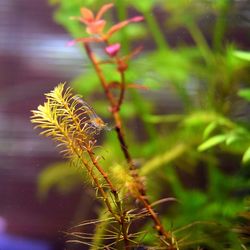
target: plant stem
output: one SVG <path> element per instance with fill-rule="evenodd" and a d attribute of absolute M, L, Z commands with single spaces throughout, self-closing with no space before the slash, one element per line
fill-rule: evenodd
<path fill-rule="evenodd" d="M 118 17 L 119 21 L 125 20 L 127 19 L 127 15 L 126 4 L 124 1 L 125 0 L 117 0 L 116 8 L 117 8 Z M 128 52 L 130 48 L 130 44 L 127 37 L 126 32 L 124 29 L 121 29 L 120 31 L 122 38 L 121 40 L 123 41 L 122 46 L 125 52 Z"/>
<path fill-rule="evenodd" d="M 116 130 L 121 147 L 127 162 L 128 162 L 130 170 L 135 170 L 135 167 L 132 161 L 132 159 L 129 153 L 127 145 L 125 141 L 124 135 L 122 129 L 122 124 L 118 109 L 117 108 L 117 101 L 108 87 L 108 83 L 107 83 L 102 71 L 95 56 L 87 43 L 83 43 L 86 50 L 87 54 L 93 65 L 99 79 L 105 92 L 106 96 L 109 101 L 111 105 L 111 112 L 113 116 L 115 122 L 116 128 Z"/>
<path fill-rule="evenodd" d="M 197 25 L 194 21 L 192 21 L 188 23 L 187 22 L 186 26 L 191 35 L 199 49 L 203 57 L 207 64 L 208 66 L 214 60 L 213 55 L 211 52 L 211 50 L 204 36 L 201 31 Z"/>
<path fill-rule="evenodd" d="M 229 4 L 225 2 L 225 5 L 221 6 L 218 11 L 219 11 L 218 16 L 216 19 L 215 24 L 213 38 L 213 46 L 216 51 L 221 51 L 223 43 L 222 44 L 224 33 L 225 35 L 225 30 L 227 23 L 227 17 L 229 6 Z"/>
<path fill-rule="evenodd" d="M 145 19 L 147 23 L 152 35 L 157 46 L 160 50 L 165 50 L 169 48 L 169 47 L 165 38 L 162 31 L 161 31 L 154 15 L 152 11 L 145 11 L 144 13 Z"/>
<path fill-rule="evenodd" d="M 153 221 L 154 221 L 155 227 L 159 235 L 163 237 L 168 243 L 171 248 L 168 249 L 176 249 L 173 244 L 173 238 L 170 232 L 166 232 L 163 227 L 158 216 L 152 208 L 146 196 L 145 188 L 134 164 L 131 156 L 129 152 L 127 144 L 125 138 L 122 126 L 122 121 L 119 114 L 118 103 L 109 88 L 104 75 L 94 54 L 88 44 L 84 43 L 85 50 L 90 60 L 91 61 L 103 88 L 105 92 L 106 96 L 109 101 L 111 105 L 111 112 L 113 116 L 115 122 L 117 135 L 123 152 L 126 160 L 129 166 L 130 173 L 134 180 L 137 184 L 137 188 L 139 193 L 139 197 L 138 198 L 144 206 L 150 215 Z"/>
<path fill-rule="evenodd" d="M 111 102 L 112 107 L 116 106 L 116 101 L 112 93 L 108 87 L 108 83 L 107 83 L 103 74 L 99 66 L 98 62 L 93 53 L 91 49 L 87 43 L 84 43 L 84 46 L 88 56 L 92 63 L 94 67 L 96 72 L 97 72 L 97 76 L 99 77 L 100 83 L 101 83 L 106 95 L 109 100 L 110 104 Z"/>
<path fill-rule="evenodd" d="M 104 178 L 110 189 L 112 194 L 113 194 L 115 203 L 118 209 L 120 217 L 120 224 L 122 229 L 124 240 L 125 246 L 128 247 L 129 247 L 129 241 L 127 233 L 127 228 L 126 215 L 123 211 L 122 205 L 117 191 L 114 187 L 112 183 L 109 179 L 107 174 L 102 168 L 99 164 L 97 160 L 94 156 L 94 153 L 90 150 L 87 151 L 93 164 L 96 168 L 101 174 Z"/>
<path fill-rule="evenodd" d="M 121 227 L 124 241 L 125 249 L 129 249 L 129 241 L 127 233 L 127 224 L 124 218 L 123 210 L 121 204 L 117 191 L 114 187 L 110 180 L 109 180 L 108 176 L 99 164 L 97 160 L 94 156 L 93 150 L 89 149 L 87 151 L 90 157 L 91 161 L 96 168 L 101 174 L 105 180 L 109 187 L 114 197 L 114 200 L 119 212 L 119 217 L 118 215 L 119 220 L 117 220 L 119 223 Z"/>
<path fill-rule="evenodd" d="M 57 128 L 60 132 L 66 139 L 67 140 L 69 145 L 71 145 L 73 151 L 78 158 L 83 164 L 86 168 L 88 172 L 92 178 L 97 188 L 100 192 L 103 198 L 103 200 L 106 205 L 106 206 L 109 211 L 117 221 L 120 221 L 119 215 L 118 217 L 117 214 L 115 214 L 110 203 L 106 194 L 102 187 L 101 187 L 97 178 L 94 174 L 92 170 L 87 161 L 83 158 L 82 154 L 79 153 L 78 149 L 74 147 L 74 144 L 72 140 L 67 133 L 63 130 L 58 122 L 54 123 L 56 122 L 51 121 Z"/>
<path fill-rule="evenodd" d="M 121 88 L 120 95 L 118 101 L 117 108 L 119 112 L 121 106 L 124 99 L 125 91 L 125 76 L 124 71 L 121 71 L 120 74 L 121 78 L 121 82 L 120 85 L 121 83 Z"/>
<path fill-rule="evenodd" d="M 89 147 L 88 149 L 87 147 L 87 152 L 93 164 L 103 177 L 108 185 L 114 197 L 114 200 L 119 212 L 119 216 L 113 212 L 112 207 L 108 200 L 108 198 L 105 192 L 101 186 L 100 187 L 99 182 L 95 175 L 94 175 L 92 170 L 87 161 L 80 155 L 79 154 L 77 150 L 73 148 L 78 157 L 82 162 L 87 169 L 90 175 L 94 181 L 98 189 L 101 193 L 110 213 L 113 215 L 120 225 L 122 229 L 125 247 L 127 250 L 129 247 L 129 241 L 127 233 L 127 227 L 126 223 L 124 219 L 124 216 L 121 204 L 118 194 L 117 190 L 114 187 L 107 174 L 102 168 L 95 157 L 91 147 Z M 74 115 L 66 102 L 62 99 L 62 102 L 64 106 L 76 127 L 79 132 L 81 132 L 81 128 L 78 121 L 76 119 Z M 67 138 L 70 140 L 68 137 Z"/>

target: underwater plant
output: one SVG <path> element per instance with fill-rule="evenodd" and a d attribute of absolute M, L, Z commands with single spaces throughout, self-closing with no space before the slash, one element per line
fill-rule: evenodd
<path fill-rule="evenodd" d="M 31 122 L 36 124 L 36 127 L 42 129 L 41 134 L 51 138 L 58 143 L 58 148 L 64 148 L 60 151 L 65 157 L 70 159 L 73 165 L 85 167 L 92 182 L 97 191 L 97 198 L 100 195 L 110 215 L 107 219 L 110 224 L 118 224 L 115 228 L 114 235 L 103 236 L 104 241 L 113 239 L 113 242 L 104 246 L 110 248 L 115 244 L 116 248 L 123 242 L 124 249 L 130 249 L 134 246 L 138 246 L 141 243 L 136 241 L 144 232 L 140 232 L 131 233 L 129 230 L 133 221 L 146 217 L 150 217 L 154 223 L 159 236 L 159 247 L 165 246 L 164 249 L 178 249 L 177 241 L 171 232 L 165 230 L 156 212 L 155 212 L 148 199 L 143 181 L 139 175 L 128 148 L 122 123 L 119 111 L 123 102 L 126 88 L 130 87 L 137 88 L 135 84 L 126 86 L 125 77 L 125 72 L 128 67 L 127 61 L 140 51 L 140 48 L 136 49 L 126 56 L 118 56 L 120 43 L 110 44 L 109 39 L 113 34 L 125 26 L 132 22 L 138 22 L 144 19 L 140 16 L 126 20 L 114 25 L 105 33 L 103 31 L 106 22 L 101 18 L 104 13 L 114 5 L 112 4 L 106 4 L 100 9 L 96 16 L 88 8 L 81 8 L 81 17 L 73 17 L 86 25 L 86 30 L 90 37 L 77 39 L 68 43 L 72 45 L 77 42 L 82 42 L 89 58 L 92 63 L 94 68 L 110 104 L 110 108 L 115 124 L 115 128 L 121 149 L 127 162 L 129 174 L 131 178 L 128 192 L 126 193 L 140 202 L 143 208 L 136 207 L 128 208 L 124 207 L 125 202 L 122 201 L 125 197 L 120 198 L 119 192 L 110 179 L 109 176 L 99 164 L 99 158 L 94 152 L 97 141 L 95 137 L 106 125 L 90 106 L 77 95 L 74 95 L 71 88 L 65 88 L 65 84 L 60 84 L 49 93 L 45 94 L 46 98 L 44 105 L 40 105 L 37 110 L 33 110 L 33 115 L 31 118 Z M 102 43 L 106 44 L 105 50 L 110 58 L 106 63 L 114 64 L 120 76 L 120 82 L 114 84 L 107 82 L 101 68 L 101 66 L 104 62 L 98 60 L 91 48 L 90 43 Z M 116 97 L 112 91 L 112 87 L 120 90 Z M 91 243 L 83 242 L 83 243 L 91 245 Z M 75 233 L 74 237 L 80 236 Z"/>
<path fill-rule="evenodd" d="M 95 15 L 89 8 L 80 7 L 80 1 L 51 0 L 59 5 L 56 15 L 57 20 L 67 28 L 75 39 L 69 42 L 69 46 L 77 44 L 82 45 L 94 71 L 87 69 L 70 84 L 85 97 L 73 94 L 73 89 L 61 83 L 46 95 L 47 101 L 37 111 L 33 111 L 32 122 L 41 129 L 43 134 L 57 141 L 65 157 L 70 159 L 71 164 L 88 173 L 88 180 L 96 190 L 96 197 L 101 198 L 104 208 L 98 213 L 99 219 L 86 221 L 73 228 L 73 232 L 66 233 L 70 242 L 88 245 L 92 249 L 247 249 L 247 226 L 240 227 L 235 221 L 244 208 L 244 200 L 250 187 L 248 178 L 247 165 L 250 159 L 249 142 L 250 134 L 247 122 L 237 120 L 234 115 L 237 99 L 239 95 L 249 101 L 249 89 L 241 90 L 242 82 L 247 81 L 247 70 L 249 59 L 249 53 L 235 50 L 236 45 L 223 42 L 226 26 L 226 18 L 230 10 L 230 3 L 222 0 L 200 3 L 196 1 L 117 1 L 118 23 L 107 29 L 108 19 L 103 18 L 104 14 L 114 6 L 105 3 Z M 172 50 L 163 32 L 163 27 L 157 21 L 154 11 L 157 6 L 172 14 L 166 24 L 168 28 L 185 28 L 192 38 L 195 44 L 178 44 Z M 152 103 L 145 93 L 149 87 L 163 93 L 165 106 L 174 89 L 182 105 L 182 110 L 176 114 L 165 114 L 158 102 Z M 135 58 L 141 52 L 142 46 L 131 50 L 133 38 L 137 42 L 137 34 L 145 38 L 145 34 L 152 36 L 156 49 L 146 52 Z M 204 16 L 214 15 L 214 30 L 212 36 L 213 40 L 211 45 L 198 25 L 199 18 Z M 102 113 L 113 117 L 114 129 L 106 133 L 104 142 L 100 142 L 99 134 L 110 128 L 97 114 Z M 99 107 L 96 112 L 85 100 L 87 96 L 101 90 L 106 98 L 105 106 L 103 100 L 97 100 L 92 106 Z M 129 6 L 143 14 L 148 29 L 140 25 L 143 16 L 127 18 L 126 10 Z M 133 120 L 143 132 L 143 136 L 135 129 L 126 129 L 126 122 Z M 96 225 L 94 234 L 83 231 L 87 225 Z M 102 160 L 104 149 L 110 147 L 112 152 Z M 174 200 L 181 201 L 166 208 L 163 203 Z M 86 27 L 86 37 L 81 37 L 83 23 Z M 137 27 L 136 32 L 125 33 L 133 26 Z M 177 199 L 169 197 L 161 199 L 166 192 Z M 241 160 L 245 168 L 238 168 Z M 104 105 L 109 113 L 102 112 Z M 93 4 L 99 5 L 98 1 L 89 1 Z M 242 232 L 240 238 L 236 232 Z"/>

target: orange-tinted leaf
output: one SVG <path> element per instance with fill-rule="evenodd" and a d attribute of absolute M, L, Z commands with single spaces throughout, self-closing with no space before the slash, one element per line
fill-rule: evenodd
<path fill-rule="evenodd" d="M 82 18 L 87 22 L 92 22 L 94 19 L 94 15 L 92 11 L 87 8 L 82 7 L 80 10 Z"/>
<path fill-rule="evenodd" d="M 107 33 L 107 37 L 109 38 L 112 34 L 116 32 L 122 28 L 128 25 L 129 23 L 134 22 L 139 22 L 143 20 L 144 18 L 141 16 L 138 16 L 134 17 L 130 19 L 123 21 L 111 27 Z"/>
<path fill-rule="evenodd" d="M 141 85 L 137 84 L 128 84 L 127 83 L 126 88 L 138 89 L 147 90 L 150 89 L 146 86 Z"/>
<path fill-rule="evenodd" d="M 107 36 L 110 37 L 111 35 L 119 30 L 129 24 L 129 21 L 127 20 L 125 21 L 123 21 L 111 27 L 107 33 Z"/>
<path fill-rule="evenodd" d="M 99 21 L 95 21 L 91 23 L 87 26 L 86 30 L 88 34 L 101 34 L 106 23 L 106 21 L 104 20 L 97 20 Z"/>
<path fill-rule="evenodd" d="M 135 48 L 132 52 L 125 56 L 123 58 L 124 61 L 127 61 L 131 58 L 135 56 L 140 53 L 143 48 L 143 46 L 138 46 L 140 47 Z"/>
<path fill-rule="evenodd" d="M 113 4 L 111 3 L 109 4 L 107 4 L 101 7 L 101 8 L 98 12 L 96 16 L 95 20 L 99 20 L 103 15 L 103 14 L 111 8 L 113 7 Z"/>

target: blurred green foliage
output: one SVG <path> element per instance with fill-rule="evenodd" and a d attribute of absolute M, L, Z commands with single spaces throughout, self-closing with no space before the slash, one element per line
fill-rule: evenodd
<path fill-rule="evenodd" d="M 250 188 L 249 174 L 250 154 L 250 134 L 249 117 L 246 110 L 250 97 L 249 80 L 250 52 L 244 51 L 231 41 L 227 41 L 225 34 L 230 27 L 229 16 L 233 14 L 235 6 L 233 1 L 222 0 L 204 1 L 187 0 L 163 1 L 143 1 L 118 0 L 114 2 L 117 10 L 107 17 L 111 20 L 125 20 L 131 11 L 136 11 L 145 16 L 145 22 L 127 28 L 115 36 L 115 40 L 122 43 L 123 54 L 136 44 L 150 43 L 151 49 L 145 49 L 143 53 L 131 62 L 126 79 L 128 83 L 136 83 L 149 87 L 147 91 L 128 90 L 125 102 L 121 110 L 127 129 L 126 130 L 130 149 L 142 175 L 146 176 L 148 192 L 152 201 L 169 196 L 176 197 L 179 202 L 158 206 L 167 228 L 172 229 L 181 240 L 182 249 L 195 249 L 199 246 L 209 249 L 247 249 L 232 230 L 237 224 L 237 215 L 245 209 L 244 201 L 248 196 Z M 68 18 L 72 16 L 79 16 L 79 10 L 82 5 L 96 9 L 110 1 L 50 0 L 51 4 L 55 6 L 55 20 L 60 24 L 75 38 L 86 36 L 85 31 L 81 24 Z M 92 105 L 98 113 L 108 121 L 109 115 L 107 104 L 101 94 L 102 90 L 92 69 L 87 69 L 84 73 L 72 80 L 72 85 L 76 91 L 89 99 L 99 97 Z M 124 162 L 116 137 L 113 130 L 102 135 L 105 137 L 100 152 L 105 158 L 104 164 L 109 171 L 111 167 Z M 73 187 L 60 167 L 42 175 L 40 183 L 44 193 L 54 180 L 54 185 Z M 188 43 L 181 39 L 172 48 L 169 43 L 172 34 L 181 30 L 194 42 Z M 104 72 L 108 80 L 117 81 L 111 66 L 104 66 Z M 176 112 L 171 109 L 171 102 L 179 103 L 180 108 Z M 199 26 L 206 18 L 210 20 L 208 24 Z M 242 118 L 237 114 L 243 113 Z M 168 100 L 174 96 L 174 100 Z M 149 241 L 153 239 L 145 237 Z"/>

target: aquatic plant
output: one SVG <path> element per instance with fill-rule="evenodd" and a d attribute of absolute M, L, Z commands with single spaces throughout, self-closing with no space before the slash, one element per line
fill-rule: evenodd
<path fill-rule="evenodd" d="M 77 92 L 83 93 L 84 99 L 75 94 L 64 85 L 59 85 L 63 94 L 70 90 L 71 96 L 68 106 L 78 111 L 74 114 L 79 116 L 78 127 L 62 114 L 61 108 L 56 111 L 59 123 L 65 119 L 71 142 L 81 152 L 80 157 L 70 157 L 74 165 L 90 172 L 88 176 L 97 191 L 96 196 L 102 199 L 104 207 L 99 213 L 99 218 L 81 223 L 67 233 L 69 241 L 89 245 L 91 249 L 121 249 L 125 248 L 172 249 L 247 249 L 247 227 L 241 227 L 234 221 L 244 208 L 245 191 L 249 189 L 247 166 L 250 158 L 249 143 L 250 134 L 247 122 L 238 120 L 235 115 L 237 101 L 241 97 L 249 101 L 249 89 L 241 90 L 242 82 L 248 81 L 247 71 L 250 53 L 236 50 L 236 44 L 229 43 L 224 36 L 226 29 L 226 18 L 229 14 L 231 6 L 229 2 L 219 0 L 204 2 L 178 0 L 174 1 L 117 1 L 118 23 L 108 28 L 109 19 L 103 18 L 104 14 L 113 7 L 112 3 L 102 6 L 95 16 L 89 8 L 80 8 L 80 1 L 51 0 L 58 5 L 55 18 L 67 28 L 75 39 L 69 42 L 69 46 L 77 44 L 82 45 L 94 70 L 88 69 L 70 83 Z M 157 90 L 163 94 L 166 108 L 170 96 L 174 92 L 182 105 L 181 110 L 176 114 L 165 114 L 160 104 L 148 98 L 146 91 L 149 87 L 152 93 Z M 193 40 L 193 44 L 186 44 L 183 40 L 172 49 L 164 32 L 163 27 L 170 29 L 182 28 Z M 141 46 L 131 50 L 133 42 L 146 35 L 151 36 L 156 48 L 138 56 Z M 201 20 L 210 15 L 214 17 L 211 34 L 212 42 L 208 42 L 207 38 L 198 24 Z M 114 129 L 106 133 L 104 142 L 98 142 L 98 134 L 108 127 L 97 114 L 113 116 Z M 101 99 L 93 103 L 96 112 L 85 101 L 90 94 L 101 93 L 99 83 L 109 105 Z M 159 25 L 154 11 L 157 6 L 163 11 L 171 12 L 171 16 Z M 141 25 L 142 17 L 127 18 L 128 6 L 144 14 L 146 25 Z M 41 113 L 34 111 L 33 121 L 43 130 L 45 135 L 53 136 L 45 127 L 41 127 Z M 58 141 L 64 148 L 65 157 L 73 154 L 64 141 Z M 93 235 L 84 231 L 85 225 L 97 225 Z M 112 149 L 104 161 L 100 161 L 106 148 Z M 163 203 L 174 200 L 181 201 L 166 208 Z M 137 125 L 126 128 L 126 119 Z M 82 37 L 82 24 L 86 25 L 86 36 Z M 175 198 L 162 198 L 166 191 Z M 90 6 L 99 5 L 99 1 L 90 1 Z M 240 168 L 241 159 L 246 168 Z M 143 131 L 143 136 L 139 135 L 138 130 Z M 118 145 L 114 135 L 114 130 L 118 139 Z M 234 232 L 241 232 L 241 238 Z M 98 43 L 99 50 L 94 49 Z M 229 166 L 232 158 L 233 166 Z M 50 174 L 48 169 L 43 172 Z"/>
<path fill-rule="evenodd" d="M 94 186 L 100 194 L 105 205 L 111 216 L 108 220 L 110 224 L 117 223 L 119 227 L 116 235 L 109 235 L 106 239 L 114 239 L 114 242 L 108 245 L 110 247 L 117 242 L 124 241 L 124 249 L 131 249 L 131 244 L 136 245 L 140 244 L 133 238 L 137 238 L 142 234 L 141 232 L 129 233 L 130 224 L 135 220 L 147 216 L 151 218 L 155 225 L 155 230 L 158 232 L 160 241 L 159 246 L 165 246 L 165 249 L 178 249 L 178 245 L 172 233 L 165 230 L 157 214 L 152 207 L 147 197 L 143 181 L 139 175 L 128 148 L 122 123 L 119 111 L 123 102 L 126 88 L 132 85 L 126 86 L 125 77 L 125 72 L 128 67 L 127 61 L 140 51 L 140 49 L 136 49 L 126 56 L 117 56 L 121 45 L 118 43 L 112 44 L 108 43 L 111 36 L 125 26 L 132 22 L 138 22 L 144 19 L 139 16 L 121 22 L 113 26 L 105 33 L 102 31 L 106 23 L 101 17 L 104 13 L 114 5 L 108 4 L 102 7 L 95 18 L 93 12 L 86 8 L 81 8 L 81 17 L 73 17 L 85 24 L 87 32 L 91 36 L 86 38 L 79 38 L 69 43 L 71 46 L 76 42 L 82 42 L 88 56 L 91 61 L 109 102 L 111 111 L 115 124 L 115 128 L 121 149 L 127 162 L 131 179 L 129 187 L 129 194 L 140 202 L 144 208 L 135 214 L 136 207 L 128 210 L 123 208 L 124 204 L 119 196 L 119 193 L 110 179 L 99 163 L 98 157 L 94 152 L 96 145 L 95 135 L 99 133 L 105 126 L 104 122 L 97 115 L 91 107 L 77 95 L 74 95 L 71 88 L 64 89 L 65 84 L 60 84 L 49 93 L 45 94 L 47 101 L 36 110 L 32 111 L 31 122 L 37 124 L 36 127 L 43 129 L 41 134 L 50 137 L 59 143 L 58 147 L 63 148 L 61 151 L 65 157 L 77 162 L 77 166 L 81 165 L 85 167 Z M 108 63 L 115 65 L 120 77 L 120 82 L 114 84 L 107 82 L 101 68 L 102 61 L 98 61 L 90 46 L 91 42 L 100 42 L 106 44 L 105 50 L 110 58 Z M 114 87 L 119 90 L 118 97 L 111 91 Z M 102 179 L 93 171 L 93 167 L 97 170 Z M 72 234 L 77 238 L 77 233 Z M 135 84 L 131 87 L 136 88 Z M 86 244 L 92 243 L 82 242 Z"/>

